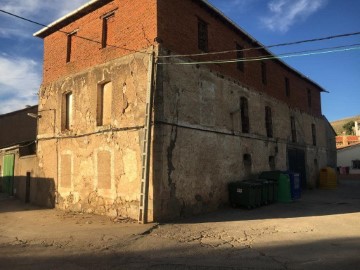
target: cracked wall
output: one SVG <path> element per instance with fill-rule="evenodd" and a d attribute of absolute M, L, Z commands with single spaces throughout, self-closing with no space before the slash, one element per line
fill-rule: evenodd
<path fill-rule="evenodd" d="M 56 206 L 62 209 L 115 216 L 124 216 L 137 219 L 138 215 L 139 196 L 141 173 L 141 150 L 143 134 L 149 55 L 139 53 L 123 57 L 70 76 L 65 76 L 54 82 L 42 86 L 40 91 L 39 112 L 42 116 L 39 121 L 38 144 L 38 155 L 40 167 L 44 176 L 54 178 L 56 191 Z M 99 125 L 98 120 L 99 88 L 105 83 L 112 82 L 112 97 L 107 104 L 103 104 L 110 112 L 110 121 L 105 125 Z M 64 112 L 64 94 L 72 92 L 73 98 L 71 128 L 64 129 L 63 121 L 66 116 Z"/>
<path fill-rule="evenodd" d="M 244 87 L 236 81 L 205 68 L 195 66 L 163 65 L 158 68 L 158 81 L 155 96 L 154 175 L 154 195 L 156 199 L 154 207 L 155 219 L 171 219 L 211 211 L 228 203 L 227 183 L 256 177 L 260 172 L 270 170 L 269 158 L 274 156 L 276 169 L 284 170 L 288 168 L 287 152 L 289 148 L 302 149 L 305 153 L 307 186 L 311 188 L 316 186 L 317 170 L 327 164 L 327 139 L 324 119 L 307 114 L 263 93 Z M 246 97 L 248 101 L 250 122 L 250 133 L 241 133 L 240 97 Z M 273 138 L 267 138 L 265 120 L 265 106 L 272 108 Z M 291 143 L 290 115 L 296 119 L 297 143 Z M 250 168 L 244 166 L 243 154 L 250 154 L 252 161 Z M 313 145 L 311 125 L 316 125 L 316 133 L 317 145 Z"/>

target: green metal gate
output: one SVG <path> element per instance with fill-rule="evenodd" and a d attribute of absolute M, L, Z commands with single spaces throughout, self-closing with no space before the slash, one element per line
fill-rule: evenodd
<path fill-rule="evenodd" d="M 3 161 L 3 191 L 8 194 L 11 195 L 13 195 L 14 175 L 14 164 L 15 158 L 13 154 L 9 154 L 11 155 L 5 155 Z"/>

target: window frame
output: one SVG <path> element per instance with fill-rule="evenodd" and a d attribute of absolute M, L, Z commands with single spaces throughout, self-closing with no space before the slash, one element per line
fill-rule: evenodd
<path fill-rule="evenodd" d="M 98 83 L 97 104 L 97 114 L 96 125 L 99 127 L 111 125 L 112 119 L 112 113 L 113 105 L 112 107 L 113 92 L 113 88 L 112 81 L 105 81 L 99 84 Z M 104 116 L 105 100 L 105 94 L 110 95 L 110 104 L 106 104 L 110 106 L 110 123 L 105 122 Z M 109 93 L 105 93 L 105 86 L 109 84 L 111 84 L 111 88 L 107 90 L 112 92 Z"/>
<path fill-rule="evenodd" d="M 108 42 L 107 44 L 108 38 L 108 21 L 109 19 L 114 17 L 115 15 L 115 11 L 113 11 L 106 14 L 101 17 L 102 21 L 102 33 L 101 44 L 101 48 L 103 49 L 108 47 Z"/>
<path fill-rule="evenodd" d="M 64 131 L 68 131 L 72 130 L 73 122 L 74 102 L 74 96 L 72 91 L 68 91 L 63 94 L 62 103 L 63 101 L 62 112 L 62 130 Z"/>
<path fill-rule="evenodd" d="M 352 169 L 357 169 L 355 170 L 360 169 L 360 160 L 356 159 L 358 160 L 352 160 Z"/>
<path fill-rule="evenodd" d="M 77 31 L 79 30 L 75 30 L 67 35 L 67 42 L 66 59 L 66 63 L 70 63 L 72 58 L 73 52 L 73 38 L 77 35 Z"/>

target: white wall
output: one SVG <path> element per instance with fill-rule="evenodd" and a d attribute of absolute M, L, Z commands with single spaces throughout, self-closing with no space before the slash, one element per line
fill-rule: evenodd
<path fill-rule="evenodd" d="M 353 146 L 348 147 L 343 149 L 338 150 L 337 155 L 337 166 L 346 167 L 350 167 L 350 174 L 360 174 L 360 170 L 358 169 L 353 169 L 352 166 L 352 160 L 360 160 L 360 143 L 359 145 Z"/>

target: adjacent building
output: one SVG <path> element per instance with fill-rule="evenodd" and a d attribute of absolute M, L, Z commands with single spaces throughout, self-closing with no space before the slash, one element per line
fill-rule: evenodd
<path fill-rule="evenodd" d="M 38 169 L 38 160 L 36 154 L 36 138 L 37 128 L 38 106 L 33 106 L 6 114 L 0 115 L 0 125 L 1 129 L 0 136 L 0 192 L 16 197 L 25 202 L 29 202 L 37 205 L 44 206 L 53 207 L 54 195 L 53 180 L 42 178 Z"/>
<path fill-rule="evenodd" d="M 301 172 L 303 188 L 315 186 L 319 168 L 329 165 L 336 166 L 333 155 L 335 144 L 329 124 L 321 112 L 321 94 L 324 89 L 278 59 L 264 60 L 271 55 L 262 45 L 206 1 L 198 0 L 94 0 L 34 34 L 44 40 L 44 63 L 43 80 L 39 95 L 38 156 L 41 175 L 54 181 L 56 207 L 114 216 L 120 215 L 138 219 L 142 222 L 166 220 L 214 210 L 228 202 L 227 183 L 253 177 L 261 171 L 275 169 Z M 228 53 L 211 54 L 220 50 Z"/>
<path fill-rule="evenodd" d="M 351 174 L 349 175 L 355 174 L 360 175 L 360 143 L 356 143 L 351 145 L 340 148 L 337 152 L 337 163 L 340 169 L 340 173 L 343 174 Z"/>

